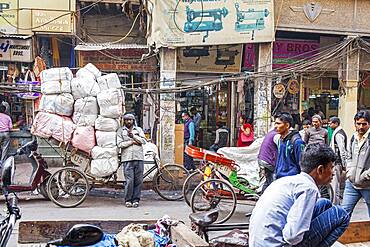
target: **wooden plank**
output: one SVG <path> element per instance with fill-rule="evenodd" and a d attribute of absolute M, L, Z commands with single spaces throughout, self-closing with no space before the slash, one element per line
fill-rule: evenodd
<path fill-rule="evenodd" d="M 152 224 L 156 223 L 156 220 L 135 220 L 109 221 L 88 220 L 84 221 L 23 221 L 19 223 L 18 238 L 18 244 L 39 243 L 46 243 L 49 241 L 61 238 L 67 233 L 70 228 L 76 224 L 92 224 L 97 226 L 101 228 L 104 232 L 109 233 L 116 234 L 122 230 L 122 228 L 132 223 L 141 224 Z"/>
<path fill-rule="evenodd" d="M 180 223 L 176 226 L 171 227 L 171 236 L 172 240 L 177 246 L 198 247 L 207 247 L 210 245 L 192 231 L 188 227 L 181 223 Z"/>
<path fill-rule="evenodd" d="M 366 242 L 370 241 L 370 221 L 359 221 L 355 222 L 350 222 L 349 226 L 342 236 L 340 237 L 338 241 L 343 244 L 353 243 L 357 243 Z"/>

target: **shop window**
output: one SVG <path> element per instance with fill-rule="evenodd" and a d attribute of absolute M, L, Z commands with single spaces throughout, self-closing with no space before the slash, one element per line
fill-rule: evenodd
<path fill-rule="evenodd" d="M 334 90 L 338 90 L 339 88 L 339 82 L 338 78 L 330 78 L 332 79 L 331 82 L 331 89 Z"/>

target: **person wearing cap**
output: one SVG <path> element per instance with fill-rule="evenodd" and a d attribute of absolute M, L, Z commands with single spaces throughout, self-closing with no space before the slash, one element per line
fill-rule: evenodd
<path fill-rule="evenodd" d="M 143 144 L 147 142 L 143 130 L 139 127 L 135 125 L 135 116 L 131 114 L 125 114 L 123 118 L 124 120 L 124 126 L 120 128 L 117 132 L 117 146 L 122 149 L 121 157 L 121 161 L 123 166 L 123 170 L 126 183 L 124 191 L 125 207 L 138 207 L 141 195 L 141 191 L 143 182 L 144 160 Z"/>
<path fill-rule="evenodd" d="M 328 145 L 328 132 L 326 129 L 322 128 L 322 118 L 318 115 L 314 115 L 312 118 L 312 127 L 309 128 L 306 132 L 304 136 L 304 141 L 306 144 L 317 143 L 324 144 Z"/>

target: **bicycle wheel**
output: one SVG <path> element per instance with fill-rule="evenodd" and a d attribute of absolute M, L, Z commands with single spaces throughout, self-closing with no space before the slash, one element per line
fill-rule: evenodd
<path fill-rule="evenodd" d="M 38 189 L 41 195 L 46 199 L 50 200 L 50 199 L 48 195 L 48 190 L 47 188 L 48 182 L 51 176 L 51 174 L 39 185 Z M 53 185 L 52 192 L 55 198 L 58 196 L 58 187 L 56 185 L 56 181 L 54 181 Z"/>
<path fill-rule="evenodd" d="M 210 179 L 200 183 L 196 188 L 193 193 L 191 199 L 191 207 L 193 212 L 208 211 L 212 209 L 218 209 L 219 213 L 218 220 L 214 223 L 222 223 L 228 220 L 233 214 L 235 210 L 236 206 L 236 195 L 233 189 L 232 185 L 226 182 L 219 179 Z"/>
<path fill-rule="evenodd" d="M 181 200 L 183 197 L 182 193 L 182 189 L 184 182 L 188 175 L 188 171 L 182 166 L 174 164 L 168 164 L 160 168 L 156 173 L 153 178 L 153 188 L 163 199 L 171 201 Z"/>
<path fill-rule="evenodd" d="M 197 170 L 195 172 L 190 174 L 186 179 L 184 183 L 182 191 L 184 199 L 188 206 L 190 206 L 191 200 L 191 196 L 196 187 L 203 181 L 203 175 L 201 171 Z"/>
<path fill-rule="evenodd" d="M 57 205 L 64 208 L 70 208 L 75 207 L 81 204 L 86 198 L 89 191 L 89 186 L 87 178 L 84 173 L 74 168 L 67 167 L 61 169 L 57 171 L 50 177 L 48 182 L 47 189 L 48 195 L 51 201 L 52 201 Z"/>
<path fill-rule="evenodd" d="M 323 198 L 325 198 L 331 201 L 332 203 L 334 199 L 334 192 L 332 187 L 329 183 L 328 185 L 323 185 L 319 187 L 320 195 Z"/>

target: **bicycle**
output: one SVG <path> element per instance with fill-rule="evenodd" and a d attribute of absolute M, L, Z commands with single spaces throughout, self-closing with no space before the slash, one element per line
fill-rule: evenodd
<path fill-rule="evenodd" d="M 71 156 L 71 160 L 78 160 L 80 164 L 86 164 L 83 170 L 77 168 L 85 165 L 80 166 L 76 165 L 62 168 L 55 172 L 50 178 L 47 188 L 50 199 L 57 205 L 61 207 L 68 208 L 75 207 L 83 203 L 91 189 L 100 187 L 120 188 L 124 188 L 124 181 L 119 181 L 117 178 L 117 171 L 109 176 L 102 178 L 98 178 L 88 172 L 90 168 L 90 160 L 86 161 L 83 157 L 79 156 L 76 158 L 72 152 Z M 144 155 L 152 155 L 155 164 L 143 175 L 144 178 L 148 177 L 152 172 L 156 171 L 152 180 L 153 190 L 161 197 L 166 200 L 174 201 L 183 199 L 182 190 L 183 183 L 189 172 L 182 166 L 175 164 L 168 164 L 162 165 L 158 156 L 155 152 L 149 152 Z M 55 194 L 55 189 L 56 187 L 59 193 Z M 52 195 L 52 189 L 54 189 L 54 195 Z"/>
<path fill-rule="evenodd" d="M 257 200 L 259 196 L 256 191 L 256 188 L 249 183 L 247 179 L 238 176 L 238 172 L 240 168 L 234 161 L 226 158 L 219 154 L 189 145 L 186 149 L 187 154 L 195 158 L 203 158 L 204 162 L 202 167 L 194 174 L 194 173 L 189 176 L 183 186 L 183 192 L 185 200 L 188 200 L 189 191 L 191 190 L 197 176 L 202 178 L 201 182 L 196 187 L 192 193 L 189 205 L 191 206 L 193 212 L 208 211 L 217 208 L 219 209 L 217 223 L 222 223 L 228 220 L 233 214 L 236 208 L 237 200 Z"/>

